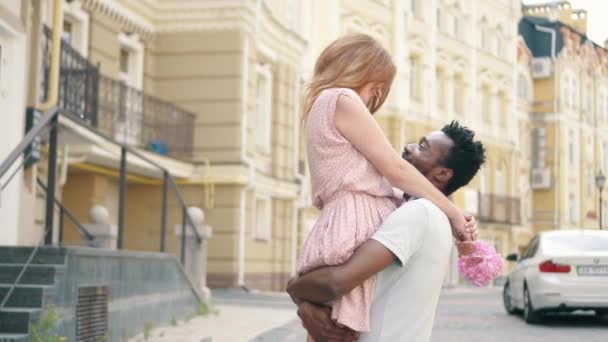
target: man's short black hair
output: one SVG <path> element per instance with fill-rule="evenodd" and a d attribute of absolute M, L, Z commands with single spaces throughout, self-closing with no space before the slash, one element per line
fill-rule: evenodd
<path fill-rule="evenodd" d="M 463 126 L 457 121 L 453 121 L 442 128 L 442 132 L 448 136 L 453 141 L 453 145 L 443 161 L 442 165 L 453 170 L 453 175 L 446 187 L 445 191 L 446 195 L 450 195 L 461 187 L 467 185 L 480 169 L 485 160 L 485 149 L 480 141 L 474 141 L 475 133 L 467 127 Z"/>

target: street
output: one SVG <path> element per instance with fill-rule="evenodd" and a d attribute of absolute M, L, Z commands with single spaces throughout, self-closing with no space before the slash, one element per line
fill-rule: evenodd
<path fill-rule="evenodd" d="M 570 315 L 560 315 L 548 317 L 539 325 L 528 325 L 518 316 L 508 316 L 502 306 L 500 288 L 481 289 L 471 288 L 445 289 L 441 296 L 431 342 L 516 342 L 556 341 L 581 342 L 603 342 L 608 341 L 608 319 L 598 319 L 593 315 L 586 313 Z M 298 320 L 269 331 L 253 339 L 254 342 L 271 341 L 300 342 L 305 340 L 305 334 Z"/>

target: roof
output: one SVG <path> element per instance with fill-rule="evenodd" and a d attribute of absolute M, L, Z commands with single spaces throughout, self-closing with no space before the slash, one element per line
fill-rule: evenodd
<path fill-rule="evenodd" d="M 584 34 L 579 32 L 574 28 L 559 21 L 552 21 L 544 17 L 528 16 L 524 16 L 520 21 L 518 30 L 520 35 L 524 38 L 526 44 L 532 52 L 533 57 L 551 57 L 551 36 L 547 33 L 536 29 L 536 25 L 556 30 L 556 56 L 559 54 L 564 46 L 564 38 L 560 29 L 565 27 L 576 33 L 581 37 L 580 41 L 581 45 L 587 42 L 590 39 Z M 597 44 L 592 41 L 594 46 L 604 49 L 605 48 Z"/>

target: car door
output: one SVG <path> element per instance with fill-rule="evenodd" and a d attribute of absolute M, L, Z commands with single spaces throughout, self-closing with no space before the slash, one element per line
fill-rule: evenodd
<path fill-rule="evenodd" d="M 520 308 L 523 307 L 523 286 L 527 269 L 530 267 L 532 261 L 531 260 L 536 253 L 538 249 L 539 243 L 539 237 L 535 236 L 531 241 L 526 250 L 517 264 L 514 268 L 511 274 L 510 286 L 511 288 L 511 295 L 515 305 Z"/>

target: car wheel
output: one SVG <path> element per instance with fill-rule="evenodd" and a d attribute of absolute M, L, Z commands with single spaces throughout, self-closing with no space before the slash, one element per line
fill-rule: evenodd
<path fill-rule="evenodd" d="M 524 285 L 524 306 L 523 317 L 526 322 L 532 324 L 540 322 L 542 318 L 542 316 L 540 312 L 534 310 L 533 305 L 531 301 L 529 291 L 527 285 Z"/>
<path fill-rule="evenodd" d="M 508 314 L 512 315 L 518 312 L 514 306 L 513 307 L 512 297 L 510 291 L 510 283 L 507 281 L 504 286 L 503 291 L 503 304 L 505 309 Z"/>

